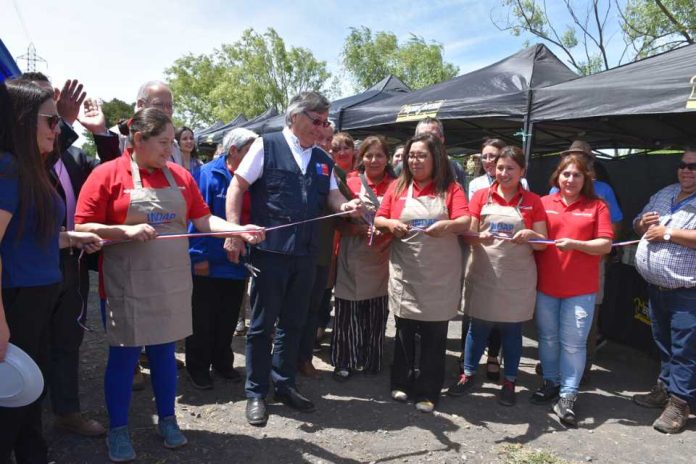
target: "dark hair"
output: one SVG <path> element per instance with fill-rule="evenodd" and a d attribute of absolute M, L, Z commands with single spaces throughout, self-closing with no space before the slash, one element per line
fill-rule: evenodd
<path fill-rule="evenodd" d="M 581 189 L 580 194 L 589 199 L 596 199 L 598 198 L 595 192 L 591 166 L 587 156 L 581 153 L 572 153 L 563 157 L 562 157 L 558 165 L 551 176 L 550 181 L 550 186 L 561 189 L 558 180 L 562 172 L 570 165 L 575 165 L 583 175 L 583 185 Z"/>
<path fill-rule="evenodd" d="M 516 163 L 522 169 L 526 169 L 526 161 L 523 150 L 516 146 L 508 145 L 503 147 L 499 153 L 495 158 L 496 165 L 500 158 L 505 158 L 510 159 Z"/>
<path fill-rule="evenodd" d="M 168 125 L 172 125 L 171 119 L 162 111 L 156 108 L 151 107 L 141 109 L 135 113 L 130 122 L 129 135 L 129 143 L 134 144 L 134 136 L 136 132 L 140 132 L 145 140 L 159 135 L 165 131 Z"/>
<path fill-rule="evenodd" d="M 385 173 L 393 178 L 396 177 L 393 171 L 393 169 L 389 162 L 390 157 L 388 144 L 383 136 L 379 135 L 372 135 L 364 139 L 361 144 L 358 153 L 358 169 L 361 173 L 365 171 L 365 167 L 362 161 L 363 157 L 370 147 L 378 145 L 386 157 L 387 162 L 385 166 Z"/>
<path fill-rule="evenodd" d="M 188 127 L 187 126 L 183 126 L 181 127 L 175 131 L 175 138 L 178 144 L 180 145 L 180 140 L 184 132 L 188 131 L 191 132 L 192 136 L 194 135 L 194 131 Z M 198 154 L 197 149 L 195 142 L 195 138 L 194 140 L 194 144 L 193 149 L 191 153 L 191 157 L 194 158 L 198 158 Z"/>
<path fill-rule="evenodd" d="M 25 72 L 20 75 L 17 79 L 18 81 L 37 82 L 45 82 L 50 84 L 50 81 L 47 76 L 40 72 Z"/>
<path fill-rule="evenodd" d="M 433 167 L 432 180 L 437 195 L 445 195 L 451 184 L 455 181 L 446 152 L 442 143 L 439 138 L 430 133 L 426 133 L 421 135 L 413 137 L 407 141 L 404 148 L 404 152 L 402 157 L 404 166 L 395 188 L 394 194 L 399 195 L 412 183 L 413 179 L 412 174 L 408 165 L 410 151 L 413 143 L 420 142 L 425 143 L 432 158 L 433 162 Z"/>
<path fill-rule="evenodd" d="M 481 150 L 488 146 L 492 146 L 498 149 L 498 150 L 502 150 L 507 144 L 503 140 L 496 138 L 485 138 L 482 143 L 481 148 Z"/>
<path fill-rule="evenodd" d="M 29 81 L 17 80 L 9 80 L 0 85 L 3 89 L 2 96 L 5 101 L 0 104 L 0 121 L 3 126 L 0 130 L 0 151 L 7 151 L 14 159 L 19 187 L 18 217 L 19 219 L 18 236 L 23 232 L 29 209 L 34 210 L 36 215 L 36 230 L 41 240 L 47 243 L 51 236 L 55 233 L 58 219 L 56 215 L 50 213 L 55 210 L 56 193 L 49 179 L 47 159 L 41 155 L 37 140 L 38 110 L 44 102 L 52 99 L 52 93 Z"/>

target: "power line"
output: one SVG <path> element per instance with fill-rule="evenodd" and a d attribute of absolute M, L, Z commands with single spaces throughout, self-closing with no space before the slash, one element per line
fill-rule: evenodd
<path fill-rule="evenodd" d="M 36 54 L 36 50 L 34 44 L 30 43 L 27 50 L 26 54 L 18 56 L 16 61 L 26 61 L 25 72 L 33 72 L 37 71 L 37 63 L 45 63 L 47 67 L 47 61 L 40 56 Z"/>

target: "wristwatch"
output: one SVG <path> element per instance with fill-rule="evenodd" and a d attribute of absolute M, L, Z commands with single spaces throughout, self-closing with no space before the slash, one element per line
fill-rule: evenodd
<path fill-rule="evenodd" d="M 671 228 L 667 228 L 666 230 L 665 228 L 665 234 L 663 235 L 663 239 L 665 242 L 669 242 L 671 240 L 672 236 L 672 230 Z"/>

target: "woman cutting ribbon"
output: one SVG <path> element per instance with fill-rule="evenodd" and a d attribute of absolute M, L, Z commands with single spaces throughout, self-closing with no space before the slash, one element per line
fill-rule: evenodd
<path fill-rule="evenodd" d="M 192 334 L 191 301 L 192 283 L 187 239 L 154 240 L 158 234 L 186 234 L 189 219 L 200 232 L 240 231 L 240 227 L 212 215 L 201 195 L 191 174 L 182 167 L 169 162 L 174 130 L 169 117 L 158 109 L 150 108 L 139 111 L 132 118 L 129 137 L 132 148 L 127 148 L 120 158 L 104 164 L 95 169 L 84 185 L 78 201 L 75 221 L 77 230 L 93 232 L 105 239 L 129 242 L 110 245 L 104 249 L 103 269 L 107 303 L 106 331 L 110 347 L 105 377 L 105 394 L 110 420 L 110 428 L 107 439 L 110 459 L 117 462 L 132 460 L 135 456 L 128 432 L 128 414 L 133 373 L 142 345 L 146 350 L 150 363 L 153 387 L 159 419 L 158 430 L 167 448 L 177 448 L 188 443 L 177 424 L 174 412 L 176 385 L 175 342 Z M 243 234 L 245 241 L 256 242 L 252 235 Z"/>
<path fill-rule="evenodd" d="M 384 197 L 375 221 L 375 226 L 393 234 L 390 257 L 389 306 L 396 319 L 396 343 L 391 375 L 392 399 L 403 402 L 412 396 L 419 411 L 432 412 L 439 398 L 444 378 L 447 332 L 449 320 L 456 316 L 460 305 L 461 291 L 462 257 L 457 235 L 468 230 L 470 219 L 466 196 L 455 180 L 444 148 L 439 139 L 428 133 L 410 139 L 405 148 L 402 174 L 390 187 Z"/>
<path fill-rule="evenodd" d="M 347 380 L 354 370 L 363 370 L 367 373 L 375 374 L 380 372 L 384 337 L 388 312 L 387 297 L 389 246 L 389 238 L 385 236 L 373 236 L 374 229 L 363 221 L 352 220 L 343 222 L 339 228 L 341 239 L 337 265 L 337 277 L 335 291 L 336 316 L 332 336 L 332 363 L 335 368 L 333 377 L 337 380 Z M 358 155 L 360 174 L 348 178 L 347 184 L 354 195 L 358 196 L 369 211 L 374 214 L 379 207 L 381 199 L 395 178 L 388 164 L 388 145 L 382 136 L 369 136 L 362 142 Z"/>
<path fill-rule="evenodd" d="M 541 199 L 547 213 L 549 238 L 555 240 L 555 245 L 537 254 L 538 276 L 538 290 L 536 304 L 536 322 L 539 333 L 539 352 L 544 378 L 543 385 L 531 396 L 531 403 L 546 404 L 560 396 L 553 409 L 563 423 L 573 426 L 577 423 L 575 409 L 576 397 L 585 366 L 586 342 L 592 323 L 599 278 L 599 265 L 601 256 L 611 252 L 612 226 L 608 205 L 594 192 L 591 167 L 583 154 L 571 154 L 562 158 L 551 178 L 551 185 L 559 190 Z"/>
<path fill-rule="evenodd" d="M 478 237 L 468 239 L 472 245 L 472 257 L 467 270 L 465 288 L 465 315 L 472 319 L 467 337 L 461 376 L 457 382 L 448 389 L 448 395 L 458 396 L 467 392 L 473 386 L 473 377 L 486 346 L 491 329 L 496 326 L 500 328 L 504 363 L 504 378 L 499 398 L 501 404 L 509 406 L 515 404 L 515 385 L 522 348 L 522 322 L 532 319 L 535 304 L 537 277 L 533 251 L 545 248 L 544 244 L 529 244 L 530 239 L 546 239 L 546 216 L 540 199 L 537 195 L 523 189 L 520 180 L 524 175 L 526 164 L 523 152 L 518 147 L 508 146 L 502 149 L 496 158 L 496 181 L 489 187 L 476 191 L 470 205 L 472 217 L 471 232 L 477 233 Z"/>

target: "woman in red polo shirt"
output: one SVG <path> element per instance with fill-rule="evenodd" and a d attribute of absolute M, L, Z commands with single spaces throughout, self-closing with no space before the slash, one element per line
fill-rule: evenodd
<path fill-rule="evenodd" d="M 448 389 L 448 395 L 457 396 L 465 394 L 473 384 L 473 378 L 493 327 L 500 328 L 504 363 L 504 378 L 498 400 L 501 405 L 512 406 L 515 402 L 515 385 L 522 348 L 522 322 L 532 319 L 535 302 L 537 278 L 533 250 L 543 249 L 545 245 L 528 243 L 532 240 L 546 238 L 546 227 L 545 214 L 540 198 L 522 187 L 521 180 L 524 175 L 526 164 L 524 155 L 520 147 L 506 146 L 496 156 L 496 180 L 490 187 L 478 190 L 472 198 L 470 205 L 472 217 L 471 231 L 478 233 L 478 237 L 469 240 L 472 245 L 472 256 L 467 270 L 465 288 L 465 315 L 471 318 L 470 326 L 466 341 L 462 374 L 457 382 Z"/>
<path fill-rule="evenodd" d="M 466 195 L 456 181 L 443 146 L 439 139 L 428 133 L 411 138 L 405 146 L 402 173 L 398 180 L 392 183 L 382 201 L 375 220 L 375 226 L 393 235 L 389 261 L 390 276 L 388 285 L 389 307 L 394 314 L 396 322 L 396 339 L 391 376 L 391 397 L 397 401 L 406 401 L 410 395 L 414 398 L 416 409 L 422 412 L 432 412 L 438 400 L 444 379 L 445 358 L 448 322 L 457 315 L 460 306 L 462 266 L 461 250 L 457 235 L 467 231 L 470 221 Z M 416 350 L 416 337 L 420 338 L 420 350 Z"/>
<path fill-rule="evenodd" d="M 541 198 L 548 217 L 549 238 L 556 243 L 537 255 L 539 277 L 537 286 L 536 319 L 539 335 L 539 352 L 544 378 L 543 385 L 533 394 L 531 401 L 536 404 L 546 404 L 561 396 L 554 406 L 554 410 L 562 422 L 572 426 L 577 425 L 574 405 L 585 365 L 586 349 L 586 340 L 592 324 L 596 293 L 598 289 L 598 268 L 601 256 L 611 252 L 612 226 L 608 206 L 595 194 L 590 168 L 584 156 L 572 154 L 563 158 L 551 178 L 551 186 L 558 188 L 558 192 Z"/>
<path fill-rule="evenodd" d="M 332 363 L 335 367 L 334 378 L 339 381 L 348 379 L 356 369 L 371 374 L 380 373 L 384 337 L 388 312 L 387 291 L 389 272 L 388 264 L 390 236 L 377 232 L 371 240 L 370 226 L 363 221 L 345 220 L 339 226 L 341 240 L 337 264 L 337 275 L 335 287 L 335 321 L 332 336 Z M 369 210 L 376 212 L 387 189 L 394 179 L 394 175 L 388 163 L 388 145 L 382 136 L 369 136 L 361 144 L 358 155 L 359 173 L 346 179 L 348 187 L 355 196 L 360 198 Z"/>
<path fill-rule="evenodd" d="M 159 417 L 158 430 L 166 448 L 177 448 L 188 443 L 177 424 L 174 409 L 176 386 L 175 342 L 191 334 L 191 301 L 192 283 L 187 239 L 168 239 L 154 240 L 158 234 L 186 234 L 188 220 L 201 232 L 240 230 L 238 226 L 211 215 L 191 174 L 182 167 L 169 162 L 174 130 L 169 117 L 158 109 L 151 108 L 138 111 L 131 120 L 129 142 L 133 148 L 127 148 L 121 157 L 97 167 L 87 180 L 79 196 L 75 218 L 77 230 L 94 233 L 107 240 L 125 241 L 104 247 L 102 268 L 107 299 L 106 328 L 110 348 L 105 377 L 105 396 L 110 422 L 107 443 L 111 461 L 122 462 L 136 459 L 128 431 L 128 413 L 134 369 L 143 345 L 149 358 L 153 388 Z M 245 234 L 245 239 L 255 241 Z"/>

